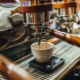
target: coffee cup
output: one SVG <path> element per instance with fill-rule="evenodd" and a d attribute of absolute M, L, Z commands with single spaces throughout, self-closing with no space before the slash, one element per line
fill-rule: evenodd
<path fill-rule="evenodd" d="M 37 62 L 38 62 L 42 63 L 47 62 L 51 59 L 52 55 L 53 52 L 55 48 L 53 43 L 47 42 L 47 45 L 46 42 L 41 42 L 39 47 L 38 42 L 36 42 L 34 43 L 31 45 L 31 49 L 33 56 Z"/>

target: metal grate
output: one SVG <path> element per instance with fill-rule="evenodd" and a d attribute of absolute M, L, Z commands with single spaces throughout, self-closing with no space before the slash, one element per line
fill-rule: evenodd
<path fill-rule="evenodd" d="M 33 59 L 34 58 L 30 58 L 28 59 L 27 59 L 19 64 L 19 66 L 26 70 L 28 70 L 32 75 L 33 76 L 34 76 L 36 80 L 49 80 L 55 75 L 53 74 L 57 74 L 55 73 L 56 71 L 52 73 L 48 74 L 35 69 L 31 67 L 29 67 L 29 61 Z M 59 70 L 59 69 L 58 68 L 58 70 Z"/>
<path fill-rule="evenodd" d="M 33 59 L 33 57 L 30 58 L 27 58 L 26 59 L 18 63 L 20 67 L 22 67 L 23 69 L 28 70 L 35 77 L 36 80 L 49 80 L 52 79 L 52 77 L 60 71 L 61 68 L 63 68 L 65 66 L 65 64 L 54 72 L 52 72 L 53 73 L 47 74 L 47 73 L 44 73 L 40 71 L 30 67 L 29 67 L 29 61 L 31 61 Z M 56 47 L 56 49 L 54 53 L 54 55 L 56 55 L 56 56 L 60 56 L 61 54 L 66 54 L 64 53 L 64 49 L 65 49 L 65 51 L 67 51 L 67 49 L 70 49 L 71 45 L 69 46 L 69 44 L 66 43 L 64 44 L 64 41 L 63 44 L 62 43 L 59 43 L 60 44 L 55 46 Z M 4 78 L 3 79 L 0 79 L 0 80 L 6 80 Z M 66 46 L 66 48 L 64 47 L 63 46 Z M 63 48 L 63 50 L 61 50 Z M 2 78 L 1 76 L 0 78 Z M 62 45 L 64 45 L 62 46 Z M 75 48 L 75 47 L 73 49 Z M 61 47 L 60 46 L 61 46 Z M 67 46 L 68 46 L 68 47 Z M 60 50 L 61 50 L 61 51 Z M 72 51 L 72 50 L 71 50 Z"/>

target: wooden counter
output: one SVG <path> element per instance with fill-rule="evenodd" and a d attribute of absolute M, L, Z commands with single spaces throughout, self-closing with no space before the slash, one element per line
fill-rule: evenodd
<path fill-rule="evenodd" d="M 28 69 L 31 73 L 36 79 L 37 80 L 63 80 L 61 78 L 70 70 L 71 70 L 74 65 L 80 60 L 80 48 L 69 44 L 63 41 L 59 42 L 59 43 L 55 45 L 55 51 L 53 52 L 53 56 L 57 56 L 61 58 L 65 59 L 65 64 L 57 70 L 56 71 L 49 74 L 47 74 L 35 69 L 28 66 L 29 61 L 33 59 L 33 57 L 32 57 L 21 62 L 20 63 L 19 65 L 25 69 L 27 69 L 28 67 Z M 25 67 L 22 65 L 25 64 Z"/>

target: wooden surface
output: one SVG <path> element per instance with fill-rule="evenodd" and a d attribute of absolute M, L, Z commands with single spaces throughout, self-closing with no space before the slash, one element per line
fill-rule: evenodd
<path fill-rule="evenodd" d="M 50 11 L 54 8 L 52 8 L 52 4 L 46 4 L 44 5 L 40 5 L 28 6 L 20 6 L 18 10 L 19 10 L 20 13 L 28 13 L 41 12 Z"/>
<path fill-rule="evenodd" d="M 76 3 L 74 2 L 70 2 L 72 3 L 58 3 L 53 5 L 53 8 L 67 8 L 72 7 L 76 7 Z"/>
<path fill-rule="evenodd" d="M 58 56 L 56 57 L 63 58 L 65 60 L 65 64 L 61 67 L 55 71 L 49 74 L 47 74 L 35 69 L 28 66 L 29 62 L 29 61 L 33 59 L 33 57 L 27 58 L 29 59 L 24 60 L 21 62 L 19 62 L 19 65 L 25 69 L 27 70 L 27 68 L 36 79 L 37 80 L 63 80 L 61 78 L 70 70 L 71 70 L 74 65 L 80 60 L 80 48 L 69 44 L 63 41 L 62 41 L 60 42 L 59 43 L 55 45 L 55 51 L 53 52 L 53 56 Z M 25 64 L 25 67 L 22 65 Z"/>

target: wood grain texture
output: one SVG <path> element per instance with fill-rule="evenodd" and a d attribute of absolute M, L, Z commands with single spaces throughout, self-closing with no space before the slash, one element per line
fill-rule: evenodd
<path fill-rule="evenodd" d="M 72 7 L 76 7 L 76 3 L 75 2 L 71 2 L 69 3 L 58 3 L 53 5 L 53 8 L 67 8 Z"/>
<path fill-rule="evenodd" d="M 27 13 L 40 12 L 49 11 L 53 9 L 52 6 L 52 4 L 47 4 L 43 5 L 39 5 L 29 6 L 23 6 L 17 7 L 20 9 L 18 9 L 20 13 Z"/>

